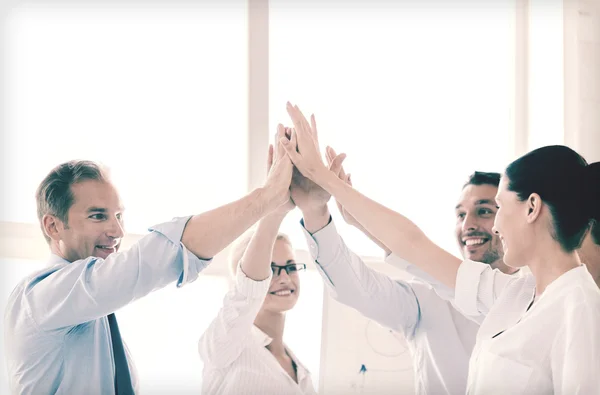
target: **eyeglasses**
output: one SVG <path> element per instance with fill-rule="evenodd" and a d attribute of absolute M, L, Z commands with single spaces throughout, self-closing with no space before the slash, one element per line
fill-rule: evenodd
<path fill-rule="evenodd" d="M 273 273 L 273 276 L 276 277 L 280 275 L 282 270 L 284 270 L 285 271 L 287 275 L 295 274 L 299 271 L 307 269 L 306 268 L 306 264 L 297 263 L 280 266 L 272 262 L 271 264 L 271 268 Z"/>

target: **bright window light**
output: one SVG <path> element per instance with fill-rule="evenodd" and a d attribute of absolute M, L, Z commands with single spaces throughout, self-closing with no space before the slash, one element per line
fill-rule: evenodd
<path fill-rule="evenodd" d="M 349 155 L 344 165 L 352 175 L 355 188 L 412 219 L 435 241 L 450 251 L 458 253 L 453 234 L 455 220 L 453 210 L 465 179 L 475 170 L 501 172 L 513 155 L 512 136 L 514 132 L 514 2 L 470 2 L 460 5 L 454 2 L 442 3 L 388 2 L 341 4 L 330 2 L 303 4 L 282 0 L 271 0 L 270 24 L 270 123 L 290 122 L 284 108 L 287 100 L 294 102 L 309 116 L 312 111 L 316 114 L 322 148 L 328 145 Z M 346 241 L 356 253 L 381 256 L 380 250 L 355 230 L 342 227 L 340 217 L 334 217 Z M 304 243 L 297 215 L 286 221 L 284 228 L 294 241 Z"/>
<path fill-rule="evenodd" d="M 71 159 L 90 159 L 100 161 L 109 166 L 127 208 L 125 219 L 128 232 L 145 233 L 148 227 L 176 216 L 199 213 L 240 197 L 246 192 L 247 130 L 247 18 L 246 1 L 234 0 L 222 4 L 199 2 L 180 3 L 156 2 L 119 4 L 98 2 L 24 5 L 13 9 L 7 18 L 5 57 L 6 73 L 5 150 L 10 167 L 2 170 L 4 186 L 10 192 L 0 214 L 0 221 L 37 222 L 34 195 L 36 187 L 53 166 Z"/>

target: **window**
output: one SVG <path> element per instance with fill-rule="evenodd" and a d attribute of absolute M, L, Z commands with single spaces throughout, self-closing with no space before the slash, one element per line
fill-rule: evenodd
<path fill-rule="evenodd" d="M 6 102 L 6 162 L 11 164 L 2 174 L 6 190 L 11 190 L 0 216 L 0 221 L 36 222 L 34 193 L 38 184 L 53 166 L 71 159 L 90 159 L 100 161 L 110 167 L 127 209 L 125 219 L 128 232 L 145 233 L 148 227 L 176 216 L 198 213 L 238 198 L 246 191 L 247 101 L 247 38 L 246 1 L 236 0 L 217 5 L 211 2 L 179 3 L 157 2 L 117 4 L 100 2 L 22 5 L 11 10 L 6 23 L 5 76 Z"/>
<path fill-rule="evenodd" d="M 345 164 L 346 170 L 352 174 L 355 188 L 412 219 L 435 241 L 448 250 L 457 252 L 452 230 L 455 222 L 453 209 L 464 182 L 473 171 L 502 171 L 513 155 L 514 69 L 514 2 L 470 2 L 468 8 L 452 3 L 431 5 L 412 2 L 380 2 L 365 4 L 310 3 L 310 7 L 282 0 L 271 0 L 270 24 L 270 108 L 271 124 L 290 120 L 285 111 L 286 100 L 297 103 L 307 116 L 313 111 L 316 115 L 322 148 L 328 145 L 348 154 Z M 356 253 L 381 256 L 380 250 L 357 231 L 342 226 L 339 217 L 334 217 L 346 241 Z M 304 243 L 297 216 L 286 221 L 284 229 L 297 242 Z"/>
<path fill-rule="evenodd" d="M 564 91 L 563 10 L 564 2 L 560 0 L 529 0 L 529 70 L 528 74 L 529 82 L 529 136 L 528 149 L 532 150 L 543 146 L 557 144 L 565 144 L 564 137 Z"/>
<path fill-rule="evenodd" d="M 170 285 L 139 300 L 121 310 L 117 314 L 121 331 L 134 359 L 139 376 L 141 392 L 160 393 L 199 393 L 202 381 L 202 362 L 198 354 L 198 341 L 201 335 L 216 316 L 222 305 L 222 300 L 228 289 L 227 279 L 221 276 L 200 275 L 195 282 L 178 289 L 174 285 Z"/>

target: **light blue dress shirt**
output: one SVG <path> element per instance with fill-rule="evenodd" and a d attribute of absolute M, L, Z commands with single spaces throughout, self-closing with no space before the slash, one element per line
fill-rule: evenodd
<path fill-rule="evenodd" d="M 151 227 L 150 233 L 135 244 L 128 250 L 110 255 L 107 259 L 92 257 L 70 263 L 55 255 L 51 256 L 48 267 L 29 276 L 20 282 L 10 296 L 5 313 L 5 354 L 11 392 L 19 394 L 114 394 L 114 363 L 109 325 L 106 316 L 111 313 L 142 297 L 175 281 L 179 287 L 196 279 L 199 272 L 207 266 L 209 261 L 199 259 L 185 248 L 180 241 L 189 216 Z M 133 362 L 127 351 L 133 383 L 137 393 L 139 386 Z"/>

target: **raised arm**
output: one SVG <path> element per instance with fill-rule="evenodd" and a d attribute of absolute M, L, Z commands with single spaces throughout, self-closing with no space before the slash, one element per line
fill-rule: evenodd
<path fill-rule="evenodd" d="M 279 151 L 273 161 L 265 186 L 237 201 L 197 216 L 179 218 L 152 228 L 151 233 L 125 251 L 111 254 L 105 259 L 93 257 L 68 263 L 64 261 L 59 265 L 23 282 L 20 296 L 15 295 L 14 303 L 19 303 L 16 298 L 22 298 L 22 305 L 14 308 L 25 308 L 36 324 L 45 330 L 52 330 L 80 324 L 106 315 L 157 289 L 177 280 L 179 286 L 196 279 L 199 272 L 207 266 L 208 262 L 197 257 L 212 257 L 246 230 L 263 216 L 277 209 L 289 201 L 289 188 L 293 167 L 288 157 Z"/>
<path fill-rule="evenodd" d="M 224 368 L 236 360 L 245 348 L 252 343 L 252 328 L 257 315 L 263 303 L 269 288 L 272 276 L 271 265 L 271 256 L 280 225 L 286 213 L 272 213 L 261 220 L 244 253 L 237 270 L 233 287 L 224 298 L 222 308 L 201 337 L 198 344 L 198 350 L 201 358 L 206 365 L 216 369 Z"/>
<path fill-rule="evenodd" d="M 212 257 L 222 250 L 261 218 L 287 202 L 289 198 L 289 188 L 291 180 L 293 166 L 287 156 L 279 150 L 275 150 L 275 156 L 264 186 L 255 190 L 241 199 L 237 201 L 193 217 L 188 223 L 183 234 L 182 242 L 195 256 L 208 258 Z M 283 126 L 279 124 L 278 133 L 285 138 Z"/>
<path fill-rule="evenodd" d="M 375 320 L 385 326 L 401 332 L 409 336 L 413 334 L 419 318 L 419 309 L 415 294 L 408 284 L 395 281 L 387 276 L 367 267 L 360 257 L 351 251 L 345 244 L 337 232 L 330 215 L 327 204 L 331 197 L 329 193 L 313 182 L 300 174 L 295 174 L 291 187 L 291 196 L 303 215 L 303 227 L 311 255 L 330 295 L 336 300 L 357 310 L 367 317 Z M 331 158 L 329 165 L 330 170 L 336 174 L 340 173 L 345 155 L 341 154 Z M 317 136 L 313 133 L 313 138 L 317 140 Z"/>
<path fill-rule="evenodd" d="M 395 280 L 386 275 L 368 267 L 359 256 L 348 248 L 337 231 L 332 221 L 327 226 L 313 234 L 305 230 L 305 234 L 311 255 L 330 295 L 337 301 L 355 309 L 365 316 L 376 321 L 384 326 L 404 334 L 409 337 L 413 335 L 420 317 L 418 300 L 412 288 L 408 283 Z"/>
<path fill-rule="evenodd" d="M 364 228 L 343 206 L 340 202 L 336 200 L 338 209 L 346 223 L 357 228 L 383 250 L 385 255 L 385 262 L 399 269 L 404 271 L 418 279 L 432 285 L 436 292 L 446 300 L 450 300 L 454 299 L 454 290 L 448 287 L 434 278 L 429 274 L 418 267 L 392 253 L 390 249 L 383 243 Z M 328 146 L 326 149 L 326 158 L 332 172 L 336 174 L 337 167 L 332 166 L 335 160 L 338 156 L 333 148 Z M 349 185 L 353 187 L 350 175 L 346 173 L 342 165 L 337 173 L 338 177 Z"/>
<path fill-rule="evenodd" d="M 336 198 L 336 205 L 345 222 L 361 231 L 366 236 L 374 243 L 380 247 L 384 252 L 384 254 L 387 258 L 392 252 L 386 245 L 373 235 L 343 207 L 343 206 Z M 337 166 L 336 168 L 332 168 L 335 158 L 338 156 L 333 148 L 328 146 L 326 149 L 326 159 L 331 171 L 336 175 Z M 351 175 L 346 173 L 342 165 L 337 173 L 338 178 L 352 187 Z"/>
<path fill-rule="evenodd" d="M 291 141 L 283 140 L 285 149 L 295 165 L 303 175 L 319 185 L 337 199 L 345 208 L 352 215 L 363 225 L 365 229 L 397 255 L 402 258 L 418 266 L 448 286 L 454 288 L 458 269 L 461 261 L 432 242 L 414 223 L 404 216 L 378 203 L 355 190 L 326 167 L 321 158 L 318 147 L 312 137 L 311 129 L 316 129 L 316 123 L 313 115 L 310 125 L 298 108 L 288 103 L 287 108 L 296 129 Z"/>
<path fill-rule="evenodd" d="M 111 254 L 105 259 L 91 257 L 69 263 L 57 257 L 57 264 L 22 282 L 19 289 L 11 295 L 8 310 L 22 310 L 43 330 L 53 330 L 70 327 L 102 317 L 146 295 L 151 292 L 177 280 L 179 286 L 195 280 L 199 272 L 207 266 L 209 262 L 199 259 L 188 251 L 180 242 L 182 232 L 189 217 L 184 217 L 152 227 L 150 233 L 125 251 Z"/>
<path fill-rule="evenodd" d="M 199 353 L 204 363 L 213 368 L 222 368 L 230 364 L 237 359 L 243 350 L 251 343 L 252 327 L 270 286 L 272 276 L 271 261 L 274 246 L 281 223 L 289 211 L 295 207 L 288 194 L 287 203 L 283 205 L 259 221 L 256 231 L 252 236 L 238 264 L 234 287 L 224 298 L 223 306 L 216 317 L 201 337 L 198 346 Z M 271 166 L 273 154 L 272 146 L 270 147 L 268 165 Z M 285 154 L 280 150 L 275 150 L 275 158 L 278 154 Z M 278 136 L 282 137 L 283 129 L 279 129 Z"/>

